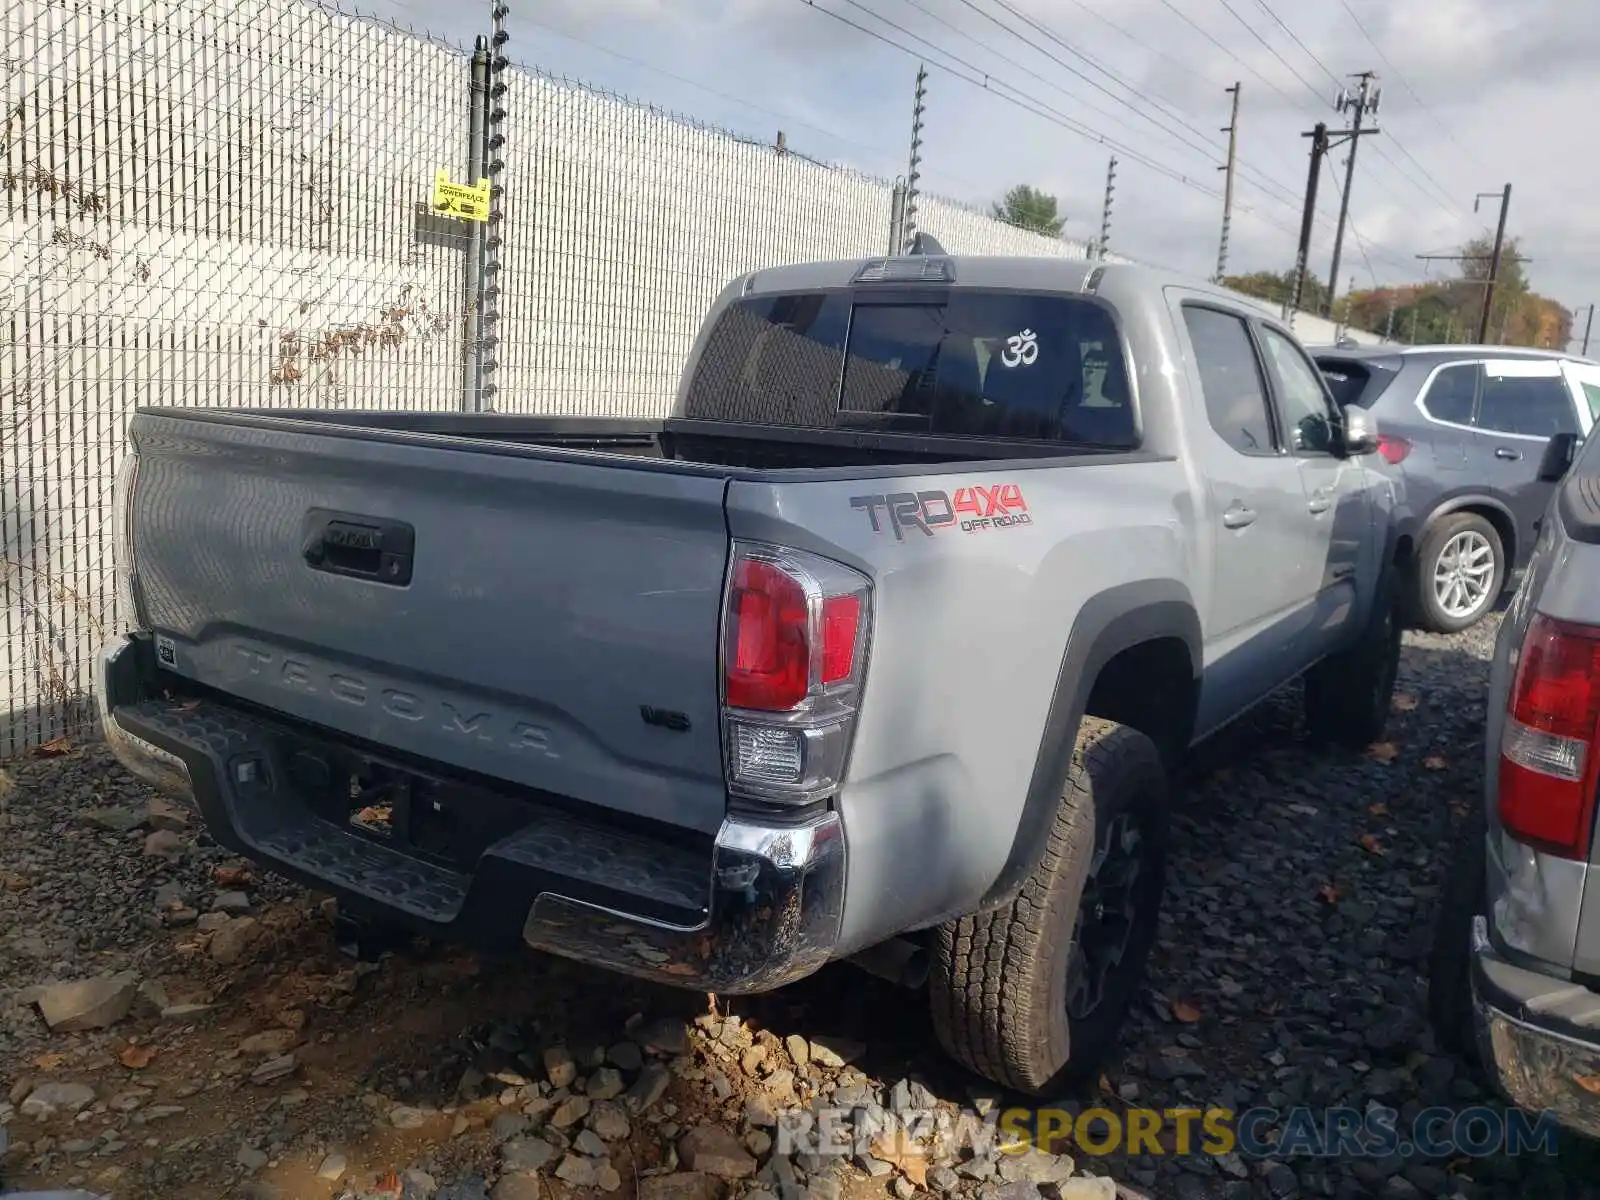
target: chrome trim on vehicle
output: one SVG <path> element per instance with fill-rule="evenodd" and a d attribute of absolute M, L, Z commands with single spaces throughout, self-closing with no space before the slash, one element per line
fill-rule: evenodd
<path fill-rule="evenodd" d="M 712 872 L 712 901 L 709 919 L 695 927 L 670 926 L 549 893 L 538 895 L 524 923 L 523 940 L 531 947 L 622 973 L 674 986 L 730 994 L 762 992 L 793 982 L 821 968 L 833 954 L 843 914 L 846 851 L 842 822 L 831 811 L 809 823 L 798 825 L 767 824 L 733 816 L 725 821 L 715 839 Z"/>
<path fill-rule="evenodd" d="M 192 782 L 187 766 L 179 757 L 130 733 L 119 724 L 113 712 L 115 680 L 124 657 L 136 653 L 134 638 L 124 635 L 103 645 L 97 653 L 94 690 L 100 730 L 115 758 L 130 774 L 193 808 L 196 804 Z"/>
<path fill-rule="evenodd" d="M 1484 961 L 1498 958 L 1490 942 L 1486 919 L 1481 914 L 1473 918 L 1471 938 L 1474 1029 L 1479 1058 L 1505 1097 L 1531 1114 L 1550 1113 L 1560 1125 L 1590 1137 L 1600 1137 L 1600 1095 L 1588 1089 L 1600 1082 L 1600 1044 L 1586 1042 L 1507 1013 L 1484 998 L 1481 982 Z"/>

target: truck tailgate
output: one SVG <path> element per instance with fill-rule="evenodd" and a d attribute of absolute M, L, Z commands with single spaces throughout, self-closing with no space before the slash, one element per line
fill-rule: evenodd
<path fill-rule="evenodd" d="M 726 811 L 719 738 L 718 637 L 727 542 L 722 477 L 591 457 L 516 451 L 458 439 L 372 435 L 288 422 L 190 419 L 141 412 L 130 429 L 140 459 L 130 520 L 140 594 L 164 666 L 191 680 L 306 722 L 491 777 L 697 830 L 715 830 Z"/>

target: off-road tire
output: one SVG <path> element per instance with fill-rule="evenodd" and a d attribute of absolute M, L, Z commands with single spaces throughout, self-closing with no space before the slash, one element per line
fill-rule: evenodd
<path fill-rule="evenodd" d="M 1472 627 L 1494 610 L 1505 582 L 1507 567 L 1505 548 L 1498 532 L 1486 518 L 1471 512 L 1458 512 L 1442 517 L 1429 528 L 1422 538 L 1414 559 L 1415 569 L 1410 599 L 1412 621 L 1419 628 L 1435 633 L 1452 634 Z M 1494 568 L 1489 587 L 1489 600 L 1473 615 L 1464 618 L 1451 616 L 1440 607 L 1434 589 L 1434 575 L 1438 558 L 1452 537 L 1469 530 L 1483 536 L 1494 552 Z"/>
<path fill-rule="evenodd" d="M 1350 747 L 1362 747 L 1381 740 L 1386 727 L 1397 679 L 1403 631 L 1392 585 L 1392 575 L 1386 572 L 1378 587 L 1371 614 L 1357 643 L 1323 660 L 1306 673 L 1304 685 L 1304 711 L 1308 729 L 1313 739 L 1331 741 Z"/>
<path fill-rule="evenodd" d="M 1451 848 L 1428 964 L 1428 1016 L 1439 1048 L 1462 1059 L 1475 1073 L 1482 1073 L 1475 1035 L 1471 980 L 1471 929 L 1473 918 L 1486 912 L 1486 826 L 1480 810 L 1465 822 Z"/>
<path fill-rule="evenodd" d="M 935 1032 L 947 1053 L 974 1072 L 1018 1092 L 1037 1096 L 1094 1073 L 1111 1048 L 1140 982 L 1157 926 L 1164 878 L 1167 831 L 1167 780 L 1156 744 L 1143 733 L 1109 721 L 1085 717 L 1080 726 L 1072 760 L 1045 851 L 1011 905 L 946 923 L 936 931 L 929 989 Z M 1113 822 L 1120 812 L 1138 813 L 1143 852 L 1133 928 L 1121 963 L 1107 976 L 1103 1001 L 1081 1021 L 1072 1021 L 1067 1008 L 1067 970 L 1080 900 L 1095 851 L 1097 822 Z"/>

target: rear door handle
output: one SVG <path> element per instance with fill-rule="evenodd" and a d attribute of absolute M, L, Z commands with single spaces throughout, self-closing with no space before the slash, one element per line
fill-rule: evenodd
<path fill-rule="evenodd" d="M 1500 459 L 1513 461 L 1520 460 L 1523 456 L 1521 451 L 1511 448 L 1502 446 L 1495 449 L 1495 456 Z"/>
<path fill-rule="evenodd" d="M 1325 492 L 1315 492 L 1308 501 L 1308 510 L 1315 515 L 1319 515 L 1329 510 L 1331 506 L 1331 501 Z"/>
<path fill-rule="evenodd" d="M 1243 528 L 1253 523 L 1257 518 L 1257 512 L 1236 502 L 1227 509 L 1223 516 L 1223 523 L 1226 528 L 1233 529 Z"/>

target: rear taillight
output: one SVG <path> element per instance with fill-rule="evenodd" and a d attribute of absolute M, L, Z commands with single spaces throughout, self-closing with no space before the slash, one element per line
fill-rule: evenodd
<path fill-rule="evenodd" d="M 1378 438 L 1377 451 L 1382 458 L 1391 465 L 1397 465 L 1404 461 L 1411 451 L 1412 443 L 1406 438 L 1389 434 L 1380 434 Z"/>
<path fill-rule="evenodd" d="M 1600 719 L 1600 628 L 1569 624 L 1535 614 L 1531 619 L 1520 650 L 1500 750 L 1497 804 L 1502 825 L 1511 836 L 1542 850 L 1567 858 L 1586 858 L 1592 831 L 1599 760 L 1594 750 Z"/>
<path fill-rule="evenodd" d="M 729 571 L 722 645 L 725 752 L 730 793 L 771 803 L 806 804 L 826 797 L 841 780 L 849 749 L 864 671 L 871 620 L 871 587 L 866 577 L 848 567 L 810 554 L 772 546 L 736 542 Z"/>

